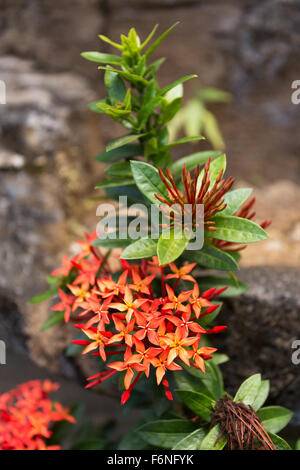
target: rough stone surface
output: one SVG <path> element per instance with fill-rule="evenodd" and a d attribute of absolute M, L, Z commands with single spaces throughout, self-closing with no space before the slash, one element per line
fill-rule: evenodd
<path fill-rule="evenodd" d="M 229 355 L 230 361 L 222 366 L 225 376 L 225 383 L 233 392 L 243 380 L 253 373 L 261 372 L 263 377 L 271 380 L 271 396 L 273 402 L 290 407 L 299 414 L 300 386 L 300 366 L 292 364 L 292 344 L 294 340 L 299 339 L 300 329 L 299 325 L 300 313 L 300 268 L 283 268 L 255 267 L 241 270 L 240 278 L 249 285 L 249 291 L 239 298 L 227 300 L 218 318 L 220 323 L 228 324 L 228 329 L 214 339 L 221 351 Z"/>

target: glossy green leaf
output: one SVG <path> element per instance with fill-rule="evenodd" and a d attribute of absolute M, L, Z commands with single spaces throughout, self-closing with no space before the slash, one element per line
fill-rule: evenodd
<path fill-rule="evenodd" d="M 141 238 L 125 248 L 121 255 L 121 259 L 138 259 L 151 257 L 157 255 L 157 240 L 153 240 L 149 238 Z"/>
<path fill-rule="evenodd" d="M 227 442 L 226 436 L 222 435 L 221 437 L 221 428 L 219 424 L 218 424 L 213 427 L 203 439 L 200 444 L 199 449 L 200 450 L 222 450 L 225 446 Z"/>
<path fill-rule="evenodd" d="M 87 51 L 89 52 L 85 52 L 81 53 L 81 56 L 86 59 L 90 61 L 101 63 L 104 63 L 112 65 L 120 65 L 121 61 L 121 57 L 111 54 L 103 53 L 95 51 Z"/>
<path fill-rule="evenodd" d="M 203 382 L 203 383 L 218 401 L 224 394 L 224 388 L 222 375 L 218 366 L 211 361 L 205 361 L 206 372 L 204 373 L 198 369 L 191 367 L 185 366 L 187 365 L 182 364 L 183 368 L 190 374 L 196 377 Z"/>
<path fill-rule="evenodd" d="M 173 176 L 176 177 L 180 175 L 182 171 L 183 165 L 185 164 L 188 171 L 194 169 L 198 164 L 202 165 L 205 164 L 208 158 L 211 158 L 212 161 L 221 155 L 221 151 L 215 151 L 209 150 L 211 151 L 205 151 L 197 152 L 179 159 L 174 162 L 169 168 Z"/>
<path fill-rule="evenodd" d="M 213 218 L 214 222 L 214 226 L 217 230 L 213 232 L 206 230 L 206 237 L 211 238 L 237 243 L 246 244 L 257 242 L 268 238 L 268 234 L 258 225 L 250 220 L 238 217 L 232 216 L 228 216 L 218 215 Z"/>
<path fill-rule="evenodd" d="M 189 243 L 190 238 L 182 232 L 180 233 L 171 228 L 169 232 L 167 231 L 163 232 L 158 240 L 157 249 L 158 260 L 160 265 L 168 264 L 176 260 L 183 252 Z"/>
<path fill-rule="evenodd" d="M 142 133 L 144 134 L 130 134 L 119 137 L 114 139 L 107 144 L 106 148 L 106 152 L 108 152 L 118 148 L 135 141 L 136 140 L 146 135 L 146 133 Z"/>
<path fill-rule="evenodd" d="M 242 189 L 237 189 L 229 192 L 224 195 L 224 200 L 227 204 L 226 208 L 222 211 L 222 215 L 234 215 L 240 208 L 248 199 L 253 189 L 249 188 L 240 188 Z"/>
<path fill-rule="evenodd" d="M 254 374 L 248 378 L 242 383 L 237 392 L 234 398 L 235 403 L 236 402 L 243 402 L 244 404 L 253 406 L 254 403 L 261 385 L 261 374 Z"/>
<path fill-rule="evenodd" d="M 186 251 L 183 256 L 187 260 L 195 262 L 198 264 L 207 268 L 222 270 L 227 271 L 233 271 L 239 269 L 237 264 L 232 257 L 225 252 L 211 245 L 204 245 L 201 250 L 197 251 Z"/>
<path fill-rule="evenodd" d="M 253 407 L 255 411 L 257 411 L 262 407 L 266 400 L 268 396 L 270 387 L 270 383 L 269 380 L 262 380 L 261 384 L 258 390 L 258 392 L 252 406 Z"/>
<path fill-rule="evenodd" d="M 51 315 L 43 324 L 40 331 L 42 332 L 47 330 L 53 327 L 57 324 L 63 321 L 64 317 L 64 312 L 58 311 Z"/>
<path fill-rule="evenodd" d="M 270 432 L 269 431 L 269 435 L 272 441 L 275 445 L 277 450 L 292 450 L 290 446 L 284 439 L 277 435 Z"/>
<path fill-rule="evenodd" d="M 181 390 L 196 392 L 201 393 L 209 397 L 213 400 L 215 400 L 215 397 L 211 390 L 209 390 L 200 378 L 195 376 L 188 373 L 185 370 L 183 371 L 174 372 L 175 380 L 178 389 Z"/>
<path fill-rule="evenodd" d="M 124 102 L 126 94 L 126 88 L 120 76 L 116 73 L 107 70 L 105 73 L 104 77 L 104 81 L 108 95 L 112 104 L 116 103 L 117 102 Z"/>
<path fill-rule="evenodd" d="M 30 299 L 28 303 L 31 304 L 35 304 L 51 298 L 56 295 L 58 291 L 58 287 L 56 286 Z"/>
<path fill-rule="evenodd" d="M 209 396 L 203 394 L 198 392 L 194 392 L 189 390 L 176 390 L 177 394 L 186 406 L 193 411 L 196 415 L 201 417 L 205 421 L 210 421 L 212 412 L 213 412 L 213 408 L 216 402 Z"/>
<path fill-rule="evenodd" d="M 178 140 L 167 145 L 166 148 L 168 148 L 168 149 L 178 145 L 184 144 L 190 142 L 192 142 L 200 140 L 205 140 L 205 137 L 201 136 L 190 136 Z"/>
<path fill-rule="evenodd" d="M 177 25 L 180 22 L 177 22 L 174 24 L 159 37 L 158 37 L 148 49 L 145 54 L 146 59 L 148 59 L 150 56 L 156 49 L 161 43 L 170 33 Z M 151 36 L 151 38 L 154 34 L 152 30 Z M 147 40 L 145 41 L 148 41 L 148 37 Z M 144 47 L 144 45 L 141 46 Z"/>
<path fill-rule="evenodd" d="M 293 413 L 289 410 L 285 408 L 278 406 L 270 406 L 262 408 L 257 412 L 261 420 L 263 425 L 268 432 L 277 433 L 279 432 L 288 424 L 292 417 Z"/>
<path fill-rule="evenodd" d="M 131 168 L 130 163 L 126 161 L 121 161 L 123 162 L 116 162 L 109 166 L 105 170 L 107 174 L 113 176 L 130 177 L 131 180 Z"/>
<path fill-rule="evenodd" d="M 167 420 L 159 420 L 146 423 L 137 430 L 144 440 L 148 443 L 155 447 L 171 449 L 175 444 L 181 440 L 196 429 L 197 425 L 189 421 L 182 419 L 169 419 Z"/>
<path fill-rule="evenodd" d="M 156 193 L 163 196 L 168 197 L 167 191 L 165 186 L 160 177 L 157 169 L 153 166 L 143 162 L 137 161 L 131 161 L 131 168 L 133 177 L 137 186 L 140 190 L 151 202 L 155 204 L 160 204 L 154 194 Z"/>
<path fill-rule="evenodd" d="M 299 438 L 296 442 L 295 446 L 295 450 L 300 450 L 300 440 Z"/>
<path fill-rule="evenodd" d="M 175 445 L 172 450 L 198 450 L 201 443 L 206 434 L 205 430 L 203 428 L 199 428 L 194 431 L 175 444 Z"/>
<path fill-rule="evenodd" d="M 104 151 L 98 154 L 95 158 L 97 161 L 104 162 L 111 162 L 120 160 L 124 158 L 127 158 L 141 155 L 142 153 L 142 149 L 141 145 L 137 144 L 127 144 L 120 147 L 114 149 L 110 151 Z"/>

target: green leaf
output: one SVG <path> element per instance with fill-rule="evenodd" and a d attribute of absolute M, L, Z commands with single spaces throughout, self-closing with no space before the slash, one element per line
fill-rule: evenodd
<path fill-rule="evenodd" d="M 174 162 L 169 168 L 173 176 L 175 177 L 180 175 L 184 164 L 186 164 L 187 170 L 189 171 L 196 167 L 198 164 L 202 165 L 206 163 L 207 159 L 210 158 L 213 160 L 220 156 L 221 152 L 217 151 L 213 151 L 205 151 L 197 152 L 179 159 Z"/>
<path fill-rule="evenodd" d="M 160 95 L 162 96 L 166 95 L 169 91 L 181 84 L 193 78 L 195 78 L 198 76 L 194 74 L 190 74 L 192 75 L 188 75 L 177 80 L 168 85 L 161 90 Z"/>
<path fill-rule="evenodd" d="M 103 70 L 108 70 L 112 72 L 116 73 L 131 83 L 137 83 L 135 82 L 141 83 L 144 85 L 148 85 L 148 81 L 141 76 L 136 74 L 130 73 L 126 71 L 116 69 L 110 66 L 99 66 L 98 69 Z"/>
<path fill-rule="evenodd" d="M 204 276 L 202 277 L 197 277 L 197 280 L 200 290 L 203 291 L 213 287 L 220 288 L 227 286 L 228 287 L 225 291 L 220 294 L 220 298 L 238 296 L 242 294 L 247 291 L 248 287 L 242 281 L 238 281 L 238 285 L 231 279 L 226 277 L 218 276 Z"/>
<path fill-rule="evenodd" d="M 64 317 L 64 312 L 58 311 L 53 314 L 48 318 L 46 320 L 43 324 L 40 330 L 42 332 L 47 330 L 53 327 L 58 323 L 63 321 Z"/>
<path fill-rule="evenodd" d="M 104 63 L 112 65 L 120 65 L 121 61 L 121 57 L 120 57 L 116 55 L 103 53 L 95 51 L 90 51 L 88 52 L 82 52 L 81 55 L 84 58 L 90 61 L 101 63 Z"/>
<path fill-rule="evenodd" d="M 157 248 L 157 253 L 160 266 L 161 265 L 169 264 L 177 259 L 183 252 L 189 243 L 190 239 L 189 235 L 185 235 L 183 231 L 180 233 L 172 228 L 171 227 L 170 231 L 166 231 L 162 233 L 158 241 Z"/>
<path fill-rule="evenodd" d="M 232 99 L 231 94 L 222 90 L 212 87 L 205 87 L 207 88 L 203 88 L 198 91 L 197 96 L 201 101 L 206 102 L 229 103 Z"/>
<path fill-rule="evenodd" d="M 54 287 L 30 299 L 28 303 L 31 304 L 35 304 L 43 301 L 47 299 L 51 298 L 56 295 L 58 291 L 58 287 Z"/>
<path fill-rule="evenodd" d="M 134 184 L 134 182 L 132 178 L 115 178 L 111 179 L 107 179 L 99 183 L 95 186 L 96 189 L 101 188 L 105 188 L 116 187 L 132 185 Z"/>
<path fill-rule="evenodd" d="M 177 98 L 172 101 L 168 103 L 164 98 L 161 104 L 161 115 L 159 119 L 161 124 L 165 124 L 172 120 L 181 107 L 182 103 L 182 98 Z"/>
<path fill-rule="evenodd" d="M 131 166 L 132 174 L 137 186 L 140 190 L 151 202 L 155 204 L 160 204 L 154 194 L 156 193 L 165 197 L 169 197 L 165 186 L 160 177 L 157 169 L 153 166 L 143 162 L 137 161 L 131 161 Z"/>
<path fill-rule="evenodd" d="M 107 43 L 116 48 L 122 51 L 123 50 L 123 46 L 115 42 L 114 42 L 105 36 L 101 34 L 100 33 L 99 37 L 102 41 Z"/>
<path fill-rule="evenodd" d="M 118 446 L 118 450 L 137 450 L 144 449 L 147 445 L 144 440 L 135 429 L 131 429 L 125 433 L 121 439 Z"/>
<path fill-rule="evenodd" d="M 212 412 L 213 412 L 213 408 L 216 402 L 211 397 L 198 392 L 194 392 L 189 390 L 175 390 L 177 394 L 186 406 L 190 409 L 197 415 L 207 422 L 210 421 Z"/>
<path fill-rule="evenodd" d="M 142 153 L 142 149 L 141 145 L 137 144 L 128 144 L 114 149 L 110 151 L 104 151 L 99 154 L 95 157 L 96 160 L 102 162 L 111 162 L 120 160 L 124 158 L 132 157 L 141 155 Z"/>
<path fill-rule="evenodd" d="M 205 111 L 203 118 L 203 132 L 206 136 L 207 138 L 212 144 L 215 149 L 217 149 L 221 150 L 225 148 L 225 144 L 222 135 L 217 121 L 215 117 L 210 111 L 206 110 Z"/>
<path fill-rule="evenodd" d="M 179 23 L 180 22 L 177 22 L 174 24 L 159 37 L 158 37 L 148 49 L 145 54 L 146 59 L 148 59 L 150 56 L 156 49 L 161 43 L 169 34 Z M 155 31 L 154 32 L 152 31 L 150 39 L 153 35 Z M 148 43 L 148 38 L 146 40 Z M 144 47 L 144 45 L 140 46 L 143 47 Z"/>
<path fill-rule="evenodd" d="M 107 174 L 111 175 L 112 176 L 116 176 L 131 177 L 131 170 L 130 163 L 127 161 L 124 161 L 120 162 L 116 162 L 114 163 L 105 170 Z"/>
<path fill-rule="evenodd" d="M 211 390 L 209 390 L 203 382 L 203 381 L 198 378 L 200 377 L 196 377 L 190 374 L 185 371 L 179 371 L 174 373 L 175 379 L 176 384 L 179 390 L 182 390 L 202 393 L 203 394 L 209 397 L 213 400 L 215 400 L 215 397 Z"/>
<path fill-rule="evenodd" d="M 222 376 L 219 367 L 210 360 L 205 362 L 206 371 L 204 374 L 201 370 L 191 367 L 189 367 L 182 363 L 183 368 L 190 374 L 200 379 L 217 400 L 223 396 L 224 392 L 224 388 Z"/>
<path fill-rule="evenodd" d="M 165 448 L 170 449 L 177 443 L 197 428 L 196 424 L 186 420 L 182 419 L 170 419 L 168 420 L 159 420 L 146 423 L 137 430 L 140 434 L 144 440 L 153 446 L 160 448 Z"/>
<path fill-rule="evenodd" d="M 118 148 L 135 141 L 136 140 L 146 135 L 146 133 L 142 133 L 144 134 L 130 134 L 116 138 L 109 142 L 106 147 L 106 152 L 108 152 Z"/>
<path fill-rule="evenodd" d="M 272 441 L 275 445 L 277 450 L 292 450 L 290 446 L 284 439 L 277 435 L 270 432 L 269 431 L 269 435 Z"/>
<path fill-rule="evenodd" d="M 107 99 L 101 99 L 103 100 L 99 100 L 89 103 L 88 106 L 89 110 L 97 113 L 104 114 L 105 114 L 105 111 L 99 106 L 103 104 L 109 105 L 107 104 L 109 104 Z"/>
<path fill-rule="evenodd" d="M 105 239 L 96 239 L 92 244 L 93 246 L 97 246 L 109 248 L 122 248 L 126 247 L 132 243 L 132 239 L 126 239 L 114 238 L 116 239 L 110 238 L 112 239 L 109 238 Z"/>
<path fill-rule="evenodd" d="M 218 424 L 213 427 L 200 443 L 199 450 L 222 450 L 225 446 L 227 442 L 227 438 L 223 435 L 219 440 L 219 436 L 221 435 L 221 428 L 219 424 Z"/>
<path fill-rule="evenodd" d="M 162 98 L 157 96 L 157 85 L 154 79 L 149 82 L 149 83 L 144 92 L 142 100 L 142 103 L 137 115 L 139 129 L 144 126 L 156 107 L 160 102 Z"/>
<path fill-rule="evenodd" d="M 163 58 L 160 58 L 155 61 L 148 66 L 144 75 L 146 76 L 144 77 L 149 77 L 147 76 L 154 78 L 160 67 L 165 61 L 167 59 Z"/>
<path fill-rule="evenodd" d="M 268 396 L 270 387 L 270 383 L 269 380 L 262 380 L 261 384 L 259 388 L 254 402 L 252 406 L 253 407 L 255 411 L 257 411 L 262 407 L 266 400 Z"/>
<path fill-rule="evenodd" d="M 104 77 L 104 80 L 105 84 L 111 103 L 114 104 L 117 102 L 119 102 L 123 103 L 125 99 L 126 93 L 126 88 L 121 78 L 117 73 L 106 70 Z"/>
<path fill-rule="evenodd" d="M 147 37 L 145 41 L 141 44 L 140 49 L 141 50 L 150 42 L 156 31 L 158 27 L 158 24 L 156 24 L 150 33 Z"/>
<path fill-rule="evenodd" d="M 248 199 L 253 189 L 249 188 L 242 188 L 240 189 L 234 190 L 229 192 L 224 195 L 224 200 L 227 204 L 226 208 L 222 211 L 222 215 L 234 215 L 240 208 Z"/>
<path fill-rule="evenodd" d="M 205 430 L 203 428 L 199 428 L 194 431 L 175 444 L 175 445 L 172 450 L 198 450 L 201 443 L 206 434 Z"/>
<path fill-rule="evenodd" d="M 299 438 L 296 442 L 295 446 L 295 450 L 300 450 L 300 440 Z"/>
<path fill-rule="evenodd" d="M 262 408 L 258 411 L 258 415 L 260 418 L 264 427 L 265 427 L 268 432 L 277 433 L 279 432 L 288 424 L 292 417 L 293 413 L 289 410 L 285 408 L 278 406 L 270 406 Z"/>
<path fill-rule="evenodd" d="M 219 249 L 211 245 L 204 245 L 202 249 L 198 251 L 188 251 L 184 253 L 184 258 L 190 261 L 195 262 L 202 266 L 213 269 L 217 269 L 227 271 L 232 271 L 240 269 L 237 264 L 231 256 Z"/>
<path fill-rule="evenodd" d="M 194 141 L 203 140 L 205 140 L 205 137 L 201 136 L 188 136 L 190 137 L 186 137 L 171 143 L 166 146 L 165 148 L 171 148 L 175 146 Z"/>
<path fill-rule="evenodd" d="M 234 398 L 235 403 L 236 402 L 243 402 L 244 404 L 253 406 L 254 403 L 261 385 L 261 374 L 254 374 L 248 378 L 242 383 L 237 392 Z"/>
<path fill-rule="evenodd" d="M 157 241 L 149 238 L 141 238 L 125 248 L 120 257 L 122 259 L 138 259 L 151 257 L 156 255 L 157 249 Z"/>
<path fill-rule="evenodd" d="M 219 314 L 223 305 L 222 302 L 218 302 L 219 306 L 215 311 L 210 314 L 208 314 L 205 316 L 199 319 L 199 324 L 203 327 L 205 328 L 212 323 Z M 216 364 L 218 363 L 216 362 L 215 362 Z M 215 303 L 214 301 L 213 303 Z"/>
<path fill-rule="evenodd" d="M 246 244 L 261 241 L 268 238 L 268 234 L 257 224 L 249 220 L 243 218 L 232 216 L 228 216 L 218 215 L 213 218 L 215 223 L 214 226 L 217 230 L 212 232 L 207 230 L 206 237 L 211 238 L 237 243 Z"/>

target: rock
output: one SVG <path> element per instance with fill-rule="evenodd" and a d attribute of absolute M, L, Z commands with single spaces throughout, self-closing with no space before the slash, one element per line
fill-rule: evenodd
<path fill-rule="evenodd" d="M 299 413 L 300 385 L 300 366 L 292 364 L 292 345 L 293 341 L 300 338 L 299 320 L 300 316 L 300 268 L 280 268 L 256 267 L 241 270 L 239 277 L 249 285 L 249 292 L 237 298 L 226 300 L 225 305 L 218 318 L 218 323 L 227 325 L 228 329 L 213 339 L 220 351 L 229 355 L 230 361 L 222 366 L 226 385 L 232 393 L 245 378 L 252 374 L 260 372 L 264 378 L 271 380 L 271 399 L 272 403 L 284 405 Z"/>
<path fill-rule="evenodd" d="M 1 44 L 0 49 L 1 55 L 6 54 L 8 50 L 10 53 L 20 57 L 34 59 L 44 70 L 73 71 L 79 71 L 84 75 L 89 75 L 92 69 L 88 69 L 85 62 L 80 56 L 80 52 L 87 50 L 97 50 L 99 40 L 97 36 L 103 27 L 103 17 L 98 0 L 62 0 L 58 1 L 48 0 L 2 0 L 0 16 L 1 26 Z"/>

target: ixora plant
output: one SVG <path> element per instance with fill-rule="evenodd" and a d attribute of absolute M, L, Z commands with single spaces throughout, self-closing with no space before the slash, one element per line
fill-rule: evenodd
<path fill-rule="evenodd" d="M 99 372 L 88 378 L 87 388 L 112 383 L 118 376 L 122 403 L 125 407 L 143 406 L 145 419 L 117 444 L 120 449 L 162 448 L 187 449 L 291 449 L 277 433 L 290 421 L 291 412 L 278 406 L 262 407 L 269 392 L 269 382 L 257 374 L 247 379 L 241 386 L 234 397 L 225 392 L 219 365 L 229 359 L 217 351 L 209 339 L 213 334 L 222 332 L 226 327 L 215 323 L 221 308 L 222 297 L 238 295 L 248 288 L 232 274 L 237 271 L 241 251 L 247 244 L 264 240 L 269 220 L 259 225 L 252 221 L 254 198 L 250 199 L 251 189 L 232 189 L 233 179 L 224 177 L 226 166 L 226 156 L 217 150 L 197 152 L 172 161 L 171 151 L 173 147 L 204 138 L 200 136 L 191 136 L 175 141 L 169 141 L 168 125 L 181 108 L 184 82 L 196 76 L 188 75 L 162 88 L 158 85 L 157 72 L 165 59 L 151 61 L 152 53 L 176 25 L 154 40 L 155 28 L 143 43 L 133 28 L 127 36 L 121 35 L 121 45 L 101 35 L 102 40 L 114 47 L 120 55 L 97 52 L 83 52 L 84 58 L 101 64 L 108 96 L 91 104 L 90 109 L 98 113 L 106 114 L 126 128 L 127 134 L 113 139 L 95 159 L 108 163 L 107 176 L 97 187 L 105 189 L 108 199 L 119 200 L 120 195 L 130 202 L 143 204 L 147 218 L 146 232 L 132 231 L 125 235 L 114 223 L 112 234 L 99 237 L 95 232 L 79 243 L 79 252 L 71 258 L 64 257 L 62 267 L 55 270 L 48 279 L 52 289 L 32 299 L 33 303 L 58 294 L 60 299 L 53 307 L 54 312 L 44 324 L 44 330 L 62 321 L 74 322 L 78 334 L 68 349 L 67 354 L 81 354 L 93 356 L 99 365 Z M 161 223 L 155 222 L 155 231 L 149 216 L 153 207 L 160 210 Z M 200 246 L 190 249 L 191 242 L 201 228 L 202 239 Z M 187 208 L 190 223 L 188 227 L 182 222 L 182 210 Z M 128 228 L 137 222 L 128 219 Z M 119 220 L 124 216 L 120 207 Z M 116 248 L 123 250 L 117 256 Z"/>

